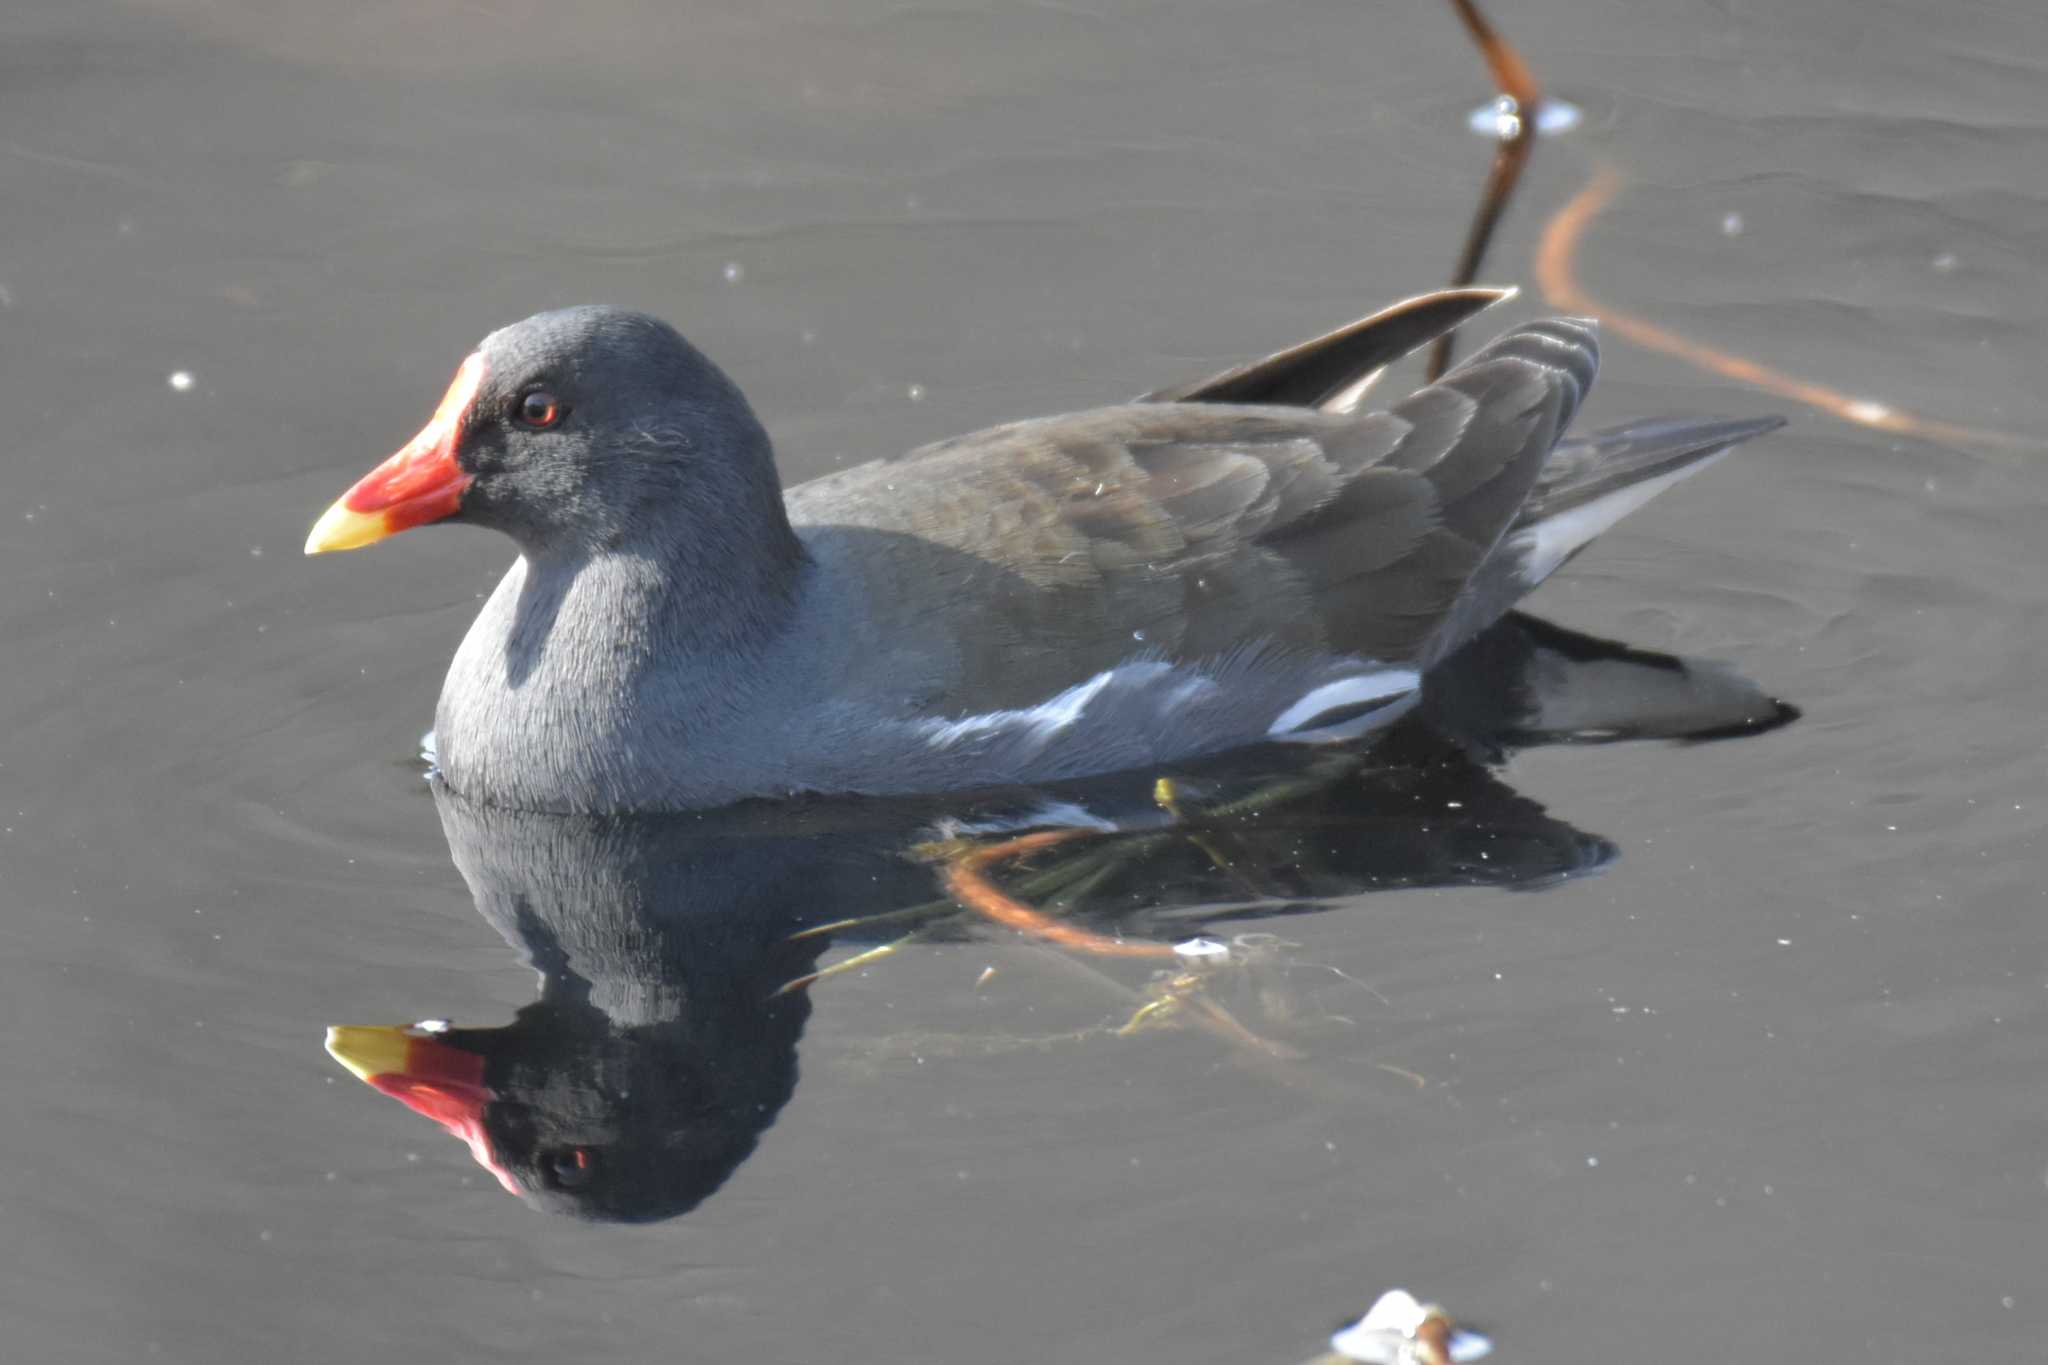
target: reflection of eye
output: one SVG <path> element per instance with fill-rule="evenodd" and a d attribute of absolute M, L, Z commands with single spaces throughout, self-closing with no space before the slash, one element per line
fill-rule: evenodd
<path fill-rule="evenodd" d="M 575 1189 L 587 1184 L 596 1172 L 597 1163 L 596 1154 L 589 1149 L 580 1147 L 544 1154 L 543 1165 L 555 1188 Z"/>
<path fill-rule="evenodd" d="M 514 414 L 522 424 L 535 429 L 546 429 L 558 424 L 564 412 L 563 406 L 553 393 L 543 389 L 532 389 L 523 394 L 514 405 Z"/>

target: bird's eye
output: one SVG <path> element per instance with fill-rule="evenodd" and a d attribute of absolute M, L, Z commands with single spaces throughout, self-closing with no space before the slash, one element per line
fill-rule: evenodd
<path fill-rule="evenodd" d="M 558 425 L 565 412 L 564 406 L 553 393 L 543 389 L 532 389 L 522 394 L 513 406 L 513 414 L 521 424 L 534 429 L 546 429 Z"/>
<path fill-rule="evenodd" d="M 575 1189 L 585 1185 L 596 1173 L 596 1155 L 591 1149 L 579 1147 L 551 1153 L 545 1157 L 545 1163 L 556 1187 L 563 1189 Z"/>

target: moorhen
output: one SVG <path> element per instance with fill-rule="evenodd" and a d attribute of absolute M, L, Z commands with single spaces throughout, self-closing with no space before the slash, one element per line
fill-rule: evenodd
<path fill-rule="evenodd" d="M 1425 296 L 1228 373 L 1114 406 L 999 426 L 782 489 L 764 428 L 732 380 L 667 324 L 641 313 L 596 305 L 543 313 L 493 333 L 466 359 L 427 428 L 338 500 L 311 530 L 307 553 L 361 546 L 425 522 L 465 522 L 505 531 L 521 552 L 456 651 L 435 716 L 436 761 L 446 783 L 473 801 L 574 813 L 695 808 L 808 792 L 900 794 L 1041 783 L 1144 768 L 1255 744 L 1351 742 L 1375 733 L 1416 702 L 1428 672 L 1624 514 L 1778 420 L 1658 420 L 1562 439 L 1597 370 L 1594 324 L 1561 318 L 1520 326 L 1383 411 L 1362 411 L 1364 394 L 1384 366 L 1506 295 L 1476 288 Z"/>

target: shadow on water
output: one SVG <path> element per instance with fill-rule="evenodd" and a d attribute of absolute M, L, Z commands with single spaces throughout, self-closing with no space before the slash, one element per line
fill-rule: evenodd
<path fill-rule="evenodd" d="M 1701 741 L 1757 733 L 1789 723 L 1797 713 L 1716 664 L 1633 650 L 1520 615 L 1507 618 L 1434 673 L 1427 702 L 1368 750 L 1265 752 L 1176 772 L 1097 782 L 1055 793 L 1005 791 L 947 804 L 823 800 L 667 817 L 575 818 L 476 807 L 438 788 L 435 795 L 452 856 L 485 919 L 540 972 L 540 996 L 502 1026 L 337 1027 L 328 1049 L 361 1078 L 458 1135 L 506 1189 L 537 1208 L 596 1220 L 659 1221 L 696 1208 L 746 1159 L 793 1093 L 818 965 L 827 949 L 991 932 L 942 874 L 942 854 L 995 846 L 1020 827 L 1088 821 L 1085 831 L 1042 850 L 988 893 L 1086 942 L 1148 945 L 1183 990 L 1201 990 L 1191 965 L 1231 948 L 1188 935 L 1243 935 L 1246 924 L 1325 909 L 1335 898 L 1398 888 L 1465 886 L 1533 889 L 1602 870 L 1619 855 L 1612 842 L 1576 829 L 1502 783 L 1493 771 L 1515 748 L 1644 738 Z"/>

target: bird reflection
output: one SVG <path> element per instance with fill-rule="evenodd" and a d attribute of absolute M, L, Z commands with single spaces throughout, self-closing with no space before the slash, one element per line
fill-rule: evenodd
<path fill-rule="evenodd" d="M 438 787 L 434 795 L 453 858 L 485 919 L 539 971 L 540 996 L 501 1026 L 335 1027 L 328 1050 L 359 1077 L 460 1137 L 506 1189 L 537 1208 L 602 1221 L 652 1221 L 687 1213 L 720 1187 L 775 1120 L 798 1082 L 797 1045 L 813 1004 L 805 982 L 833 942 L 875 941 L 863 922 L 949 904 L 928 853 L 936 836 L 970 844 L 978 831 L 1083 821 L 1102 830 L 1048 849 L 1033 876 L 1067 888 L 1048 915 L 1142 940 L 1324 907 L 1337 898 L 1392 888 L 1466 885 L 1529 889 L 1600 870 L 1618 855 L 1612 843 L 1568 826 L 1499 781 L 1492 771 L 1513 749 L 1539 743 L 1721 738 L 1772 730 L 1797 714 L 1718 665 L 1630 649 L 1515 614 L 1433 672 L 1425 703 L 1364 752 L 1287 750 L 1176 770 L 1166 803 L 1152 773 L 1051 792 L 1000 791 L 945 804 L 822 799 L 665 816 L 575 817 L 477 807 Z"/>

